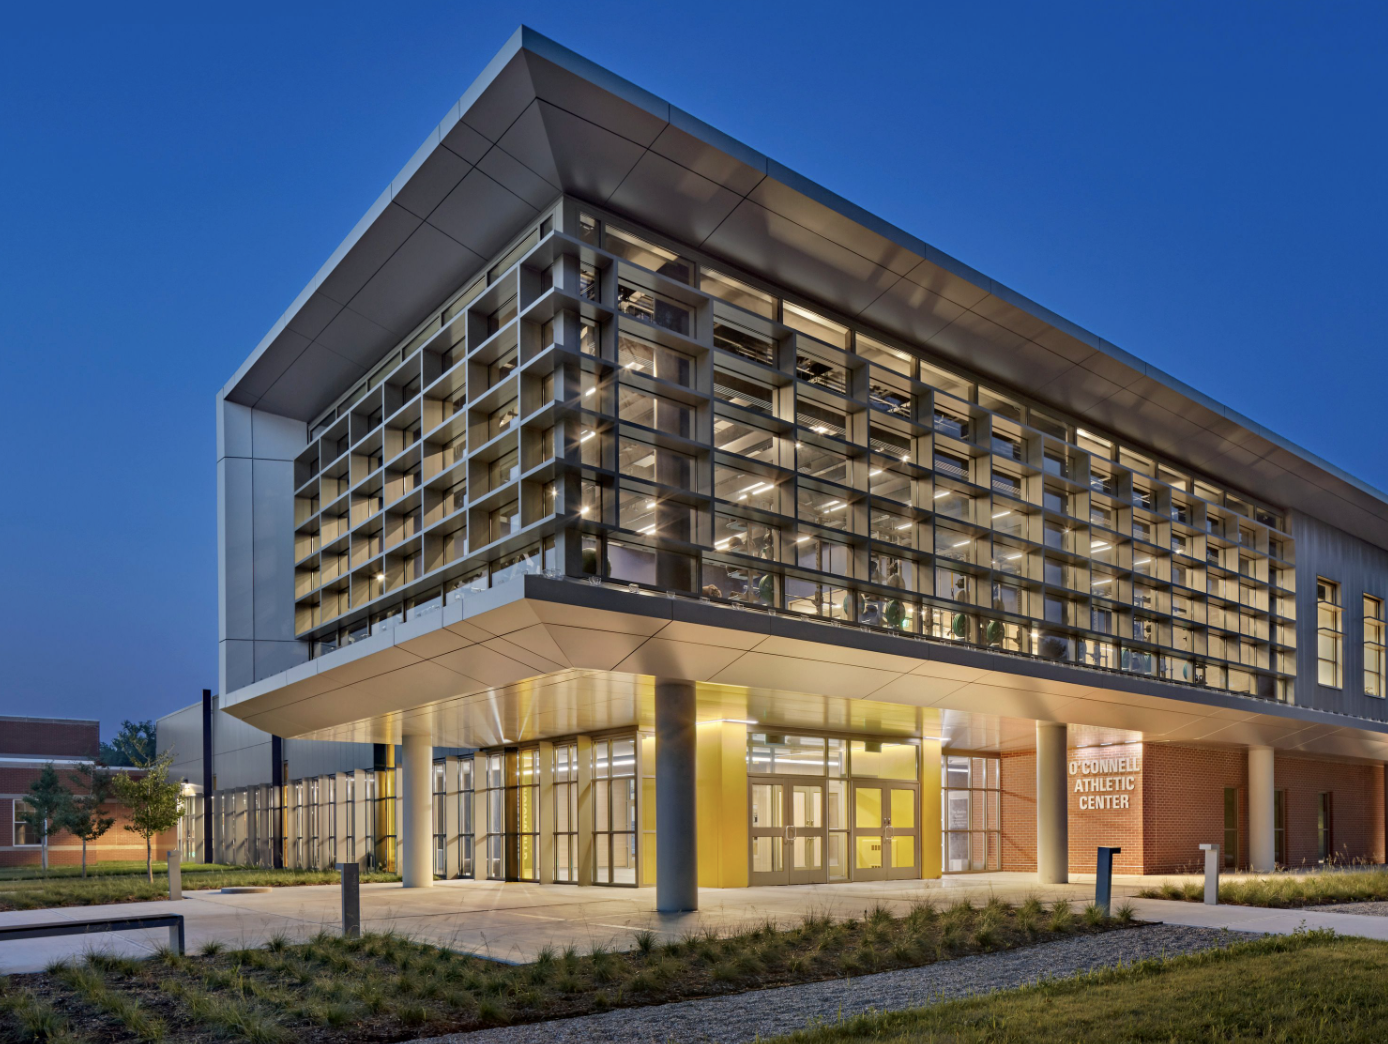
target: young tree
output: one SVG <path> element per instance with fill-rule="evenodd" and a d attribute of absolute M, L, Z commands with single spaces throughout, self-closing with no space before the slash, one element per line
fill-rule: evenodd
<path fill-rule="evenodd" d="M 130 822 L 125 825 L 125 829 L 146 839 L 147 877 L 152 884 L 152 838 L 176 826 L 183 813 L 180 781 L 169 781 L 168 774 L 173 755 L 171 750 L 154 759 L 139 775 L 120 773 L 115 777 L 115 788 L 120 801 L 128 809 Z"/>
<path fill-rule="evenodd" d="M 15 818 L 27 826 L 31 836 L 38 839 L 41 845 L 42 867 L 45 875 L 49 868 L 49 840 L 51 833 L 62 827 L 57 823 L 71 801 L 71 795 L 60 779 L 51 761 L 42 768 L 39 778 L 30 783 L 23 808 L 17 800 L 15 806 Z"/>
<path fill-rule="evenodd" d="M 87 876 L 87 843 L 97 840 L 107 832 L 114 823 L 114 818 L 103 814 L 106 804 L 115 794 L 114 774 L 98 763 L 87 763 L 80 766 L 77 772 L 68 777 L 76 788 L 65 808 L 57 815 L 56 824 L 82 841 L 82 878 Z"/>
<path fill-rule="evenodd" d="M 157 743 L 156 725 L 150 720 L 135 722 L 124 720 L 119 732 L 111 742 L 100 744 L 100 761 L 109 766 L 120 766 L 143 767 L 152 764 L 156 757 Z"/>

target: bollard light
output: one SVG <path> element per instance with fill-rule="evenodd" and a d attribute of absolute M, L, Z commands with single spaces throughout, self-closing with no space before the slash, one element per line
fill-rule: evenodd
<path fill-rule="evenodd" d="M 1205 852 L 1205 891 L 1204 902 L 1208 905 L 1218 905 L 1219 879 L 1221 863 L 1221 844 L 1200 844 L 1200 849 Z"/>
<path fill-rule="evenodd" d="M 1098 846 L 1097 850 L 1096 871 L 1096 890 L 1095 903 L 1102 911 L 1105 917 L 1110 916 L 1113 856 L 1121 852 L 1121 847 L 1113 846 Z"/>
<path fill-rule="evenodd" d="M 169 899 L 176 901 L 182 899 L 180 854 L 178 850 L 169 850 L 166 857 L 167 862 L 169 889 Z"/>
<path fill-rule="evenodd" d="M 360 866 L 354 862 L 338 863 L 341 879 L 342 927 L 343 938 L 359 938 L 361 933 L 360 902 Z"/>

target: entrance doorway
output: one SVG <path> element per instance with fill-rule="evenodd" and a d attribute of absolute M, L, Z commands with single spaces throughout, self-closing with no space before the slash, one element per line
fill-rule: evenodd
<path fill-rule="evenodd" d="M 917 790 L 916 786 L 873 781 L 853 783 L 853 880 L 908 879 L 918 877 L 919 831 L 917 809 Z"/>
<path fill-rule="evenodd" d="M 844 865 L 842 832 L 836 827 L 843 822 L 844 784 L 840 781 L 808 782 L 762 777 L 749 777 L 751 845 L 750 883 L 754 885 L 824 883 L 841 874 Z"/>
<path fill-rule="evenodd" d="M 907 879 L 920 876 L 919 744 L 915 741 L 850 739 L 841 737 L 748 732 L 749 883 L 753 885 L 832 883 L 837 881 Z"/>

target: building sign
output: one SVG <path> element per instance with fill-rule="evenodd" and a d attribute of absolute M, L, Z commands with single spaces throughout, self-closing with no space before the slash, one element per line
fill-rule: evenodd
<path fill-rule="evenodd" d="M 1141 771 L 1141 757 L 1128 756 L 1080 758 L 1069 761 L 1069 774 L 1073 782 L 1073 793 L 1079 795 L 1079 811 L 1126 809 L 1130 807 L 1130 798 L 1137 790 L 1138 775 Z"/>

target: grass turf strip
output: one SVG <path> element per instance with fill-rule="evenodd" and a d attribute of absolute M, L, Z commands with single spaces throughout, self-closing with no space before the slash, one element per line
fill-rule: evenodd
<path fill-rule="evenodd" d="M 42 878 L 0 879 L 0 910 L 21 910 L 158 900 L 168 898 L 168 878 L 157 876 L 151 884 L 144 875 L 142 866 L 140 874 L 103 874 L 83 880 L 69 876 Z M 338 884 L 341 876 L 334 870 L 282 870 L 199 866 L 184 869 L 182 883 L 184 891 L 215 889 L 230 886 L 282 886 Z M 365 883 L 399 881 L 397 874 L 363 872 L 360 880 Z"/>
<path fill-rule="evenodd" d="M 1382 985 L 1388 972 L 1388 942 L 1337 937 L 1327 930 L 1267 938 L 1166 960 L 1157 959 L 1005 992 L 949 1002 L 911 1011 L 863 1016 L 781 1037 L 775 1044 L 1014 1044 L 1050 1040 L 1072 1044 L 1125 1044 L 1129 1042 L 1273 1042 L 1287 1044 L 1382 1042 L 1388 1038 L 1388 1006 Z"/>
<path fill-rule="evenodd" d="M 964 900 L 942 909 L 924 901 L 899 918 L 879 905 L 858 919 L 836 921 L 814 914 L 790 929 L 767 925 L 723 937 L 705 932 L 661 943 L 651 933 L 638 934 L 634 951 L 619 954 L 597 945 L 588 952 L 545 950 L 532 965 L 504 965 L 385 934 L 350 940 L 323 933 L 303 945 L 276 938 L 264 949 L 227 950 L 213 945 L 192 958 L 165 952 L 148 962 L 94 954 L 79 964 L 56 964 L 43 974 L 13 977 L 0 992 L 0 1041 L 4 1044 L 116 1044 L 120 1042 L 196 1044 L 216 1038 L 262 1044 L 341 1044 L 400 1040 L 522 1021 L 526 1022 L 904 968 L 1083 933 L 1117 930 L 1132 920 L 1129 908 L 1108 921 L 1093 905 L 1078 913 L 1063 900 L 1047 907 L 1035 898 L 1015 907 L 996 899 L 979 908 Z"/>
<path fill-rule="evenodd" d="M 1388 900 L 1388 869 L 1331 871 L 1307 874 L 1283 874 L 1222 882 L 1219 889 L 1220 903 L 1276 908 L 1290 908 L 1341 903 Z M 1137 896 L 1144 898 L 1204 902 L 1204 886 L 1202 882 L 1188 882 L 1183 884 L 1165 883 L 1161 887 L 1143 889 Z"/>

